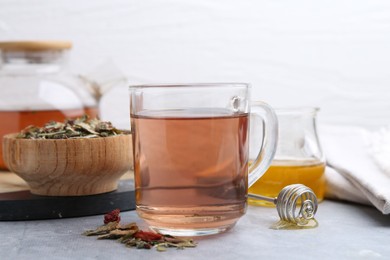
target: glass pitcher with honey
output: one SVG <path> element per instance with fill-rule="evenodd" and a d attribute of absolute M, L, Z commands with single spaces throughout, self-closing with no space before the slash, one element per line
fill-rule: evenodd
<path fill-rule="evenodd" d="M 92 117 L 98 116 L 98 100 L 88 88 L 86 81 L 79 77 L 68 72 L 66 64 L 69 52 L 72 46 L 71 42 L 59 41 L 15 41 L 13 42 L 0 42 L 0 88 L 1 92 L 0 101 L 0 140 L 5 134 L 17 132 L 30 125 L 41 126 L 51 120 L 62 121 L 66 118 L 74 118 L 87 114 Z M 0 149 L 0 169 L 6 169 L 2 157 L 2 149 Z"/>
<path fill-rule="evenodd" d="M 312 189 L 319 201 L 323 200 L 325 191 L 325 178 L 324 174 L 325 168 L 325 159 L 321 147 L 317 133 L 316 124 L 316 116 L 319 110 L 318 108 L 286 108 L 284 109 L 275 109 L 279 124 L 279 138 L 276 153 L 274 159 L 269 168 L 266 172 L 254 185 L 249 188 L 248 192 L 269 197 L 277 197 L 278 193 L 286 186 L 292 184 L 302 184 Z M 250 205 L 270 206 L 274 206 L 274 203 L 249 198 L 248 201 Z M 257 131 L 255 128 L 250 131 Z"/>

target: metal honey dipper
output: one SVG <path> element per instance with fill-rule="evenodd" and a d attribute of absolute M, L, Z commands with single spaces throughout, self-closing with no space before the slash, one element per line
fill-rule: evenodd
<path fill-rule="evenodd" d="M 317 198 L 315 194 L 311 189 L 306 186 L 302 184 L 293 184 L 285 187 L 281 190 L 276 198 L 273 198 L 255 194 L 249 193 L 247 197 L 263 200 L 274 203 L 276 206 L 277 211 L 281 220 L 292 223 L 302 226 L 307 224 L 309 220 L 313 219 L 318 207 L 318 202 Z M 298 211 L 297 206 L 301 206 Z"/>

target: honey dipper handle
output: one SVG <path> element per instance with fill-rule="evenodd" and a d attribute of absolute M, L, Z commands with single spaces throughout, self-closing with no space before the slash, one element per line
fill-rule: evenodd
<path fill-rule="evenodd" d="M 249 193 L 248 192 L 248 197 L 250 198 L 257 199 L 270 202 L 276 204 L 277 200 L 277 198 L 273 198 L 265 196 Z"/>

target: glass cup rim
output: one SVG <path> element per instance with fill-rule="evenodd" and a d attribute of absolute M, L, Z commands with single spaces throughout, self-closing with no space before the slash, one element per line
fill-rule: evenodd
<path fill-rule="evenodd" d="M 178 83 L 170 84 L 172 83 L 166 84 L 158 84 L 160 83 L 154 84 L 147 84 L 131 85 L 130 84 L 129 89 L 153 88 L 178 88 L 193 87 L 197 88 L 222 87 L 237 87 L 237 88 L 241 87 L 245 87 L 249 88 L 250 84 L 249 83 L 241 82 L 216 82 L 214 83 Z"/>

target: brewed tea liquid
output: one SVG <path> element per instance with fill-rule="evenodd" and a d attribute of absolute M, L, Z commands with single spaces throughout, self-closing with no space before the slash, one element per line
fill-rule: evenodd
<path fill-rule="evenodd" d="M 160 113 L 147 113 L 140 115 L 132 115 L 132 125 L 134 142 L 135 178 L 137 211 L 152 227 L 176 229 L 184 229 L 188 228 L 203 229 L 224 226 L 232 226 L 244 213 L 246 208 L 248 149 L 248 114 L 234 114 L 224 111 L 185 111 L 164 111 Z"/>
<path fill-rule="evenodd" d="M 305 185 L 313 190 L 317 197 L 318 201 L 323 201 L 325 190 L 325 175 L 324 177 L 325 164 L 316 160 L 274 160 L 272 164 L 263 176 L 258 180 L 249 188 L 248 192 L 269 197 L 277 197 L 280 191 L 286 186 L 292 184 L 301 184 Z M 273 203 L 265 201 L 250 199 L 249 197 L 248 202 L 252 205 L 275 206 Z"/>
<path fill-rule="evenodd" d="M 84 109 L 56 110 L 48 110 L 26 111 L 0 111 L 0 142 L 5 134 L 16 133 L 20 131 L 28 126 L 33 125 L 41 127 L 48 122 L 52 120 L 62 122 L 67 118 L 75 118 L 87 114 L 92 117 L 97 117 L 97 108 L 86 108 Z M 3 160 L 2 149 L 0 149 L 0 169 L 6 169 L 6 167 Z"/>

